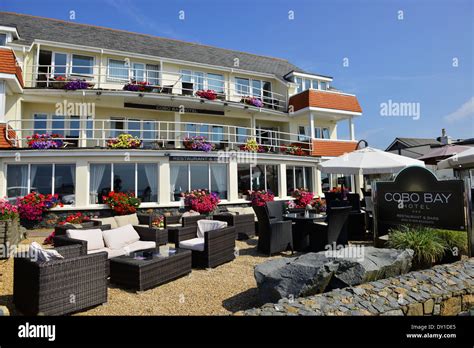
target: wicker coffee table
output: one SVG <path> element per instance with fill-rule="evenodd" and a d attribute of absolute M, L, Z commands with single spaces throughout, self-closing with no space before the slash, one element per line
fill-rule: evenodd
<path fill-rule="evenodd" d="M 192 265 L 191 250 L 175 249 L 175 253 L 166 256 L 158 255 L 156 249 L 150 249 L 144 251 L 136 252 L 131 254 L 110 259 L 110 281 L 123 287 L 136 289 L 140 291 L 146 290 L 162 284 L 190 273 L 192 269 Z M 146 257 L 146 259 L 138 259 L 141 257 Z"/>

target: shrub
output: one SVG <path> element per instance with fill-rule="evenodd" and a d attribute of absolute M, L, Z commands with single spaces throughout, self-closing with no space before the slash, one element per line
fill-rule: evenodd
<path fill-rule="evenodd" d="M 7 200 L 5 199 L 1 199 L 0 202 L 0 221 L 9 220 L 14 220 L 18 218 L 19 217 L 18 208 L 18 207 L 12 204 Z"/>
<path fill-rule="evenodd" d="M 46 195 L 40 194 L 36 192 L 33 192 L 17 200 L 18 210 L 21 219 L 32 221 L 41 221 L 43 212 L 57 206 L 63 206 L 59 199 L 57 194 L 53 195 L 50 194 Z"/>
<path fill-rule="evenodd" d="M 211 193 L 207 190 L 192 190 L 192 191 L 184 193 L 184 197 L 185 205 L 191 208 L 191 209 L 200 213 L 210 213 L 217 209 L 217 206 L 220 200 L 216 193 Z"/>
<path fill-rule="evenodd" d="M 273 193 L 269 191 L 260 190 L 258 191 L 249 191 L 250 200 L 252 206 L 264 206 L 266 202 L 270 201 L 274 201 L 274 195 Z"/>
<path fill-rule="evenodd" d="M 435 233 L 444 243 L 446 248 L 446 252 L 452 254 L 456 250 L 459 256 L 461 254 L 466 254 L 468 250 L 468 243 L 467 232 L 463 231 L 441 230 L 437 229 L 436 228 Z"/>
<path fill-rule="evenodd" d="M 141 202 L 140 199 L 136 198 L 133 193 L 129 193 L 117 192 L 111 191 L 107 196 L 103 196 L 103 200 L 105 204 L 109 205 L 110 208 L 118 215 L 123 215 L 132 214 L 136 212 Z"/>
<path fill-rule="evenodd" d="M 445 252 L 446 246 L 445 242 L 441 239 L 434 229 L 423 227 L 413 227 L 401 226 L 400 228 L 391 230 L 389 234 L 388 246 L 398 249 L 412 249 L 414 252 L 412 269 L 418 269 L 430 267 L 435 262 L 439 261 L 443 256 Z"/>

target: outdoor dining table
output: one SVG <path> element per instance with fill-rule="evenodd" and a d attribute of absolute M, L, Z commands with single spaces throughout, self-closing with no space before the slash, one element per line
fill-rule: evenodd
<path fill-rule="evenodd" d="M 325 221 L 326 215 L 314 213 L 290 213 L 283 216 L 285 220 L 291 220 L 294 224 L 292 228 L 293 244 L 293 249 L 296 251 L 306 251 L 309 246 L 309 235 L 314 229 L 314 221 Z"/>

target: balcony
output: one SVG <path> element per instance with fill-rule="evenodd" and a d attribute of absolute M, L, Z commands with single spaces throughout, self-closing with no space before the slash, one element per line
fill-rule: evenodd
<path fill-rule="evenodd" d="M 141 140 L 140 149 L 159 150 L 187 150 L 185 142 L 187 138 L 195 136 L 203 136 L 206 142 L 212 144 L 213 150 L 242 150 L 248 139 L 255 139 L 259 146 L 259 153 L 301 156 L 311 156 L 313 152 L 313 141 L 306 136 L 274 130 L 219 124 L 146 120 L 128 120 L 76 118 L 74 119 L 55 119 L 55 127 L 48 127 L 49 122 L 43 120 L 40 128 L 31 128 L 39 119 L 25 119 L 8 121 L 6 126 L 10 131 L 5 134 L 6 143 L 12 144 L 11 148 L 32 148 L 28 143 L 29 137 L 35 134 L 56 134 L 55 141 L 60 140 L 59 150 L 64 149 L 84 148 L 109 149 L 108 142 L 116 138 L 121 134 L 129 134 Z"/>
<path fill-rule="evenodd" d="M 143 95 L 169 97 L 181 97 L 190 101 L 201 102 L 210 102 L 225 105 L 241 106 L 245 108 L 281 112 L 287 112 L 287 96 L 263 88 L 263 84 L 257 85 L 249 85 L 238 84 L 222 75 L 206 73 L 202 75 L 188 74 L 173 71 L 146 69 L 136 69 L 106 66 L 102 65 L 85 66 L 55 65 L 34 65 L 31 72 L 24 72 L 25 86 L 29 88 L 67 90 L 75 90 L 75 86 L 71 86 L 68 82 L 80 80 L 86 82 L 79 89 L 83 90 L 106 91 L 117 91 L 126 92 L 135 95 Z M 200 91 L 212 90 L 211 96 L 199 96 Z"/>

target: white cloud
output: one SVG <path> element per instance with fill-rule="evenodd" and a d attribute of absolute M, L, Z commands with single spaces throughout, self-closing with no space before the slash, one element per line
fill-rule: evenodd
<path fill-rule="evenodd" d="M 454 122 L 466 119 L 472 117 L 474 118 L 474 96 L 473 96 L 456 110 L 448 115 L 444 116 L 444 119 L 449 122 Z"/>

